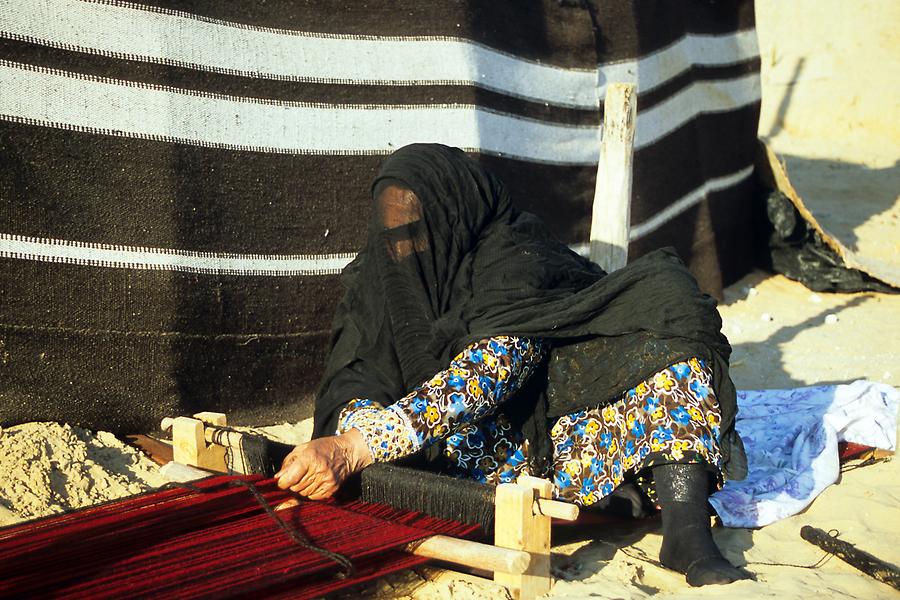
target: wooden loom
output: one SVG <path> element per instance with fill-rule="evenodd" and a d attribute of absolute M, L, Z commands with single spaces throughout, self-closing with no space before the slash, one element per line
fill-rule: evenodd
<path fill-rule="evenodd" d="M 548 593 L 552 584 L 550 570 L 551 518 L 574 521 L 579 513 L 577 505 L 551 500 L 552 485 L 550 481 L 522 475 L 516 483 L 497 485 L 494 506 L 494 545 L 437 534 L 405 545 L 403 550 L 416 556 L 494 573 L 493 581 L 509 589 L 515 598 L 526 600 Z M 243 433 L 225 429 L 227 422 L 225 414 L 204 412 L 190 417 L 166 418 L 161 427 L 172 430 L 173 458 L 176 463 L 219 472 L 227 472 L 226 446 L 239 447 Z M 294 506 L 297 501 L 288 501 L 280 507 Z"/>

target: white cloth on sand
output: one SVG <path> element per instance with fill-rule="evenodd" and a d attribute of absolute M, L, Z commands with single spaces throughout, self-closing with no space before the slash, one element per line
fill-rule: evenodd
<path fill-rule="evenodd" d="M 897 414 L 900 403 L 900 391 L 888 385 L 861 380 L 845 385 L 819 386 L 782 390 L 738 391 L 738 412 L 736 427 L 744 443 L 748 461 L 748 477 L 741 481 L 728 481 L 722 489 L 711 496 L 710 501 L 726 527 L 760 527 L 798 513 L 826 488 L 837 480 L 840 472 L 838 442 L 845 441 L 893 451 L 896 445 Z"/>

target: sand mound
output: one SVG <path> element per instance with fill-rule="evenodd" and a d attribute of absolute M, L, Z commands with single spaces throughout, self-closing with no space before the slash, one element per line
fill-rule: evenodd
<path fill-rule="evenodd" d="M 0 430 L 0 525 L 53 514 L 134 494 L 165 483 L 155 464 L 139 452 L 120 441 L 113 434 L 106 432 L 92 433 L 81 428 L 55 423 L 38 423 L 22 424 Z"/>

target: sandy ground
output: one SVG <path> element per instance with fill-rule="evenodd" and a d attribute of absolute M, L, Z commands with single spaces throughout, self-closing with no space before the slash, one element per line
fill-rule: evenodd
<path fill-rule="evenodd" d="M 815 293 L 784 277 L 755 272 L 726 290 L 724 305 L 719 307 L 723 318 L 723 330 L 733 346 L 731 375 L 738 389 L 778 389 L 817 384 L 844 383 L 858 379 L 867 379 L 896 386 L 900 385 L 900 295 L 868 293 L 850 294 L 833 294 Z"/>
<path fill-rule="evenodd" d="M 134 494 L 165 483 L 155 464 L 142 454 L 107 432 L 94 433 L 75 427 L 54 423 L 28 423 L 3 429 L 0 433 L 0 526 L 32 518 L 44 516 Z"/>

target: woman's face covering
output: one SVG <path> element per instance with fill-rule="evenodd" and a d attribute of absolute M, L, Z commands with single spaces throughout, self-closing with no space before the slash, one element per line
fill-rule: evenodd
<path fill-rule="evenodd" d="M 397 186 L 391 185 L 383 189 L 376 199 L 376 206 L 383 229 L 386 248 L 387 253 L 396 263 L 415 252 L 419 253 L 427 250 L 429 245 L 423 221 L 423 215 L 421 203 L 411 190 Z"/>

